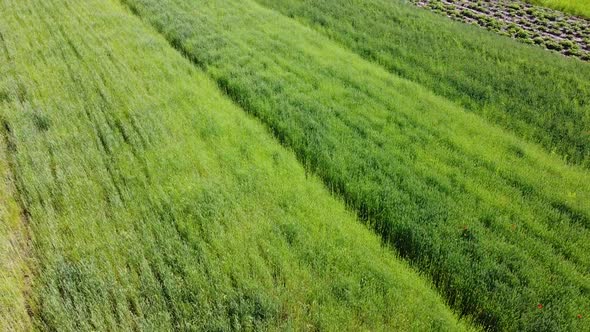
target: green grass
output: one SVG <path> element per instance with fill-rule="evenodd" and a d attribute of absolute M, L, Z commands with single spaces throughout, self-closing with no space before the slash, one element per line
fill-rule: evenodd
<path fill-rule="evenodd" d="M 249 1 L 125 0 L 132 10 L 162 33 L 172 45 L 212 76 L 231 98 L 267 125 L 282 143 L 294 150 L 307 169 L 319 175 L 328 187 L 342 196 L 358 215 L 400 253 L 431 278 L 453 307 L 493 330 L 588 330 L 587 322 L 577 318 L 578 313 L 586 316 L 590 306 L 590 229 L 590 176 L 586 169 L 566 165 L 561 159 L 440 97 L 423 87 L 393 75 L 293 20 Z M 536 53 L 527 49 L 522 51 L 566 68 L 577 66 L 577 62 L 558 62 L 550 53 Z M 576 84 L 587 84 L 581 79 Z"/>
<path fill-rule="evenodd" d="M 29 330 L 28 316 L 36 330 L 65 331 L 272 330 L 460 330 L 465 328 L 427 282 L 381 244 L 380 239 L 364 226 L 309 173 L 263 127 L 220 93 L 214 83 L 170 47 L 165 40 L 118 4 L 110 1 L 10 0 L 0 2 L 0 118 L 1 126 L 0 173 L 4 180 L 0 189 L 0 291 L 0 330 Z M 30 252 L 13 243 L 14 236 L 27 240 Z"/>
<path fill-rule="evenodd" d="M 331 0 L 319 1 L 291 0 L 259 0 L 257 1 L 307 25 L 349 48 L 363 57 L 384 67 L 390 72 L 419 83 L 471 111 L 531 142 L 538 142 L 548 150 L 562 156 L 570 163 L 583 165 L 590 169 L 590 70 L 590 64 L 574 59 L 567 59 L 534 46 L 524 45 L 515 41 L 478 28 L 452 21 L 447 18 L 394 0 L 348 1 Z"/>
<path fill-rule="evenodd" d="M 584 17 L 590 19 L 590 0 L 529 0 L 528 2 L 544 6 L 562 11 L 567 13 Z"/>
<path fill-rule="evenodd" d="M 7 147 L 4 137 L 0 137 L 0 179 L 2 179 L 0 190 L 0 331 L 18 331 L 31 329 L 30 320 L 27 313 L 26 302 L 24 296 L 29 290 L 29 286 L 27 277 L 30 272 L 28 267 L 29 257 L 27 231 L 18 207 L 15 193 L 14 180 L 11 173 L 7 155 Z"/>

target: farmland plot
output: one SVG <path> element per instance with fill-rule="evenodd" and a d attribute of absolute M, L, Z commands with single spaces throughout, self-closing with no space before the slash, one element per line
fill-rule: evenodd
<path fill-rule="evenodd" d="M 18 0 L 0 2 L 0 124 L 0 175 L 3 179 L 0 189 L 0 329 L 9 331 L 34 329 L 47 331 L 206 330 L 454 330 L 465 328 L 423 278 L 381 246 L 379 239 L 362 225 L 308 173 L 258 123 L 224 97 L 206 77 L 119 4 L 110 1 Z"/>
<path fill-rule="evenodd" d="M 418 85 L 399 78 L 364 60 L 320 35 L 288 18 L 249 1 L 125 0 L 132 10 L 162 33 L 172 45 L 211 75 L 233 100 L 265 123 L 283 143 L 293 149 L 307 168 L 320 176 L 328 187 L 342 196 L 378 234 L 430 277 L 454 307 L 493 330 L 531 330 L 582 329 L 586 323 L 578 318 L 590 305 L 589 255 L 590 197 L 590 177 L 585 169 L 568 166 L 561 160 L 464 110 Z"/>
<path fill-rule="evenodd" d="M 288 0 L 280 1 L 258 0 L 263 4 L 312 27 L 356 52 L 366 59 L 377 63 L 391 72 L 419 83 L 461 105 L 467 110 L 478 114 L 529 141 L 540 143 L 546 150 L 564 157 L 568 163 L 590 166 L 590 65 L 573 59 L 566 59 L 531 46 L 522 45 L 506 38 L 455 22 L 395 1 L 385 0 L 361 1 L 339 1 L 335 0 L 317 1 Z"/>

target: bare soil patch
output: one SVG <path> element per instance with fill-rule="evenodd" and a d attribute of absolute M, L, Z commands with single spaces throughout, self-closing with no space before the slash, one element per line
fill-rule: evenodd
<path fill-rule="evenodd" d="M 567 15 L 561 12 L 520 1 L 511 1 L 441 0 L 410 0 L 416 5 L 447 16 L 455 20 L 480 26 L 492 31 L 517 39 L 525 43 L 538 45 L 547 49 L 555 51 L 567 56 L 576 57 L 585 61 L 590 61 L 590 21 L 585 18 Z"/>

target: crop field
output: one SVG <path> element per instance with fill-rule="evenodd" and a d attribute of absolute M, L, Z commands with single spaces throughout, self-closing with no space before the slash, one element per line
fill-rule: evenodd
<path fill-rule="evenodd" d="M 590 176 L 580 168 L 566 166 L 557 158 L 485 122 L 414 84 L 396 77 L 301 26 L 253 3 L 229 1 L 217 2 L 129 0 L 131 8 L 153 25 L 194 62 L 204 68 L 237 103 L 268 125 L 278 139 L 295 151 L 303 164 L 321 177 L 329 188 L 341 195 L 376 232 L 419 268 L 427 272 L 455 308 L 466 314 L 473 314 L 486 326 L 499 329 L 552 328 L 551 324 L 575 327 L 577 312 L 588 306 L 588 236 Z M 537 306 L 540 302 L 550 308 L 540 315 Z"/>
<path fill-rule="evenodd" d="M 463 326 L 426 281 L 390 251 L 381 247 L 379 240 L 323 188 L 319 180 L 305 173 L 292 154 L 280 146 L 261 126 L 225 98 L 207 78 L 152 31 L 115 3 L 102 1 L 22 1 L 2 2 L 1 114 L 2 128 L 2 236 L 0 331 L 36 329 L 49 331 L 122 330 L 156 330 L 328 329 L 337 328 L 351 329 L 456 330 Z"/>
<path fill-rule="evenodd" d="M 7 0 L 0 3 L 0 211 L 0 331 L 362 331 L 590 331 L 590 64 L 444 17 L 401 1 L 278 0 Z"/>
<path fill-rule="evenodd" d="M 561 156 L 570 164 L 580 164 L 590 168 L 590 66 L 573 59 L 566 59 L 536 47 L 521 44 L 474 27 L 469 27 L 395 1 L 383 0 L 364 1 L 360 0 L 346 1 L 331 0 L 319 1 L 286 0 L 282 1 L 258 0 L 263 4 L 306 24 L 349 48 L 366 59 L 385 67 L 389 72 L 419 83 L 452 101 L 527 140 L 538 143 Z"/>

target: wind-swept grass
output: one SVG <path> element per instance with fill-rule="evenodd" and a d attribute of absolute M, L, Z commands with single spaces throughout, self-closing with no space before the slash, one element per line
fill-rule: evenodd
<path fill-rule="evenodd" d="M 375 231 L 431 278 L 453 306 L 493 330 L 580 330 L 589 326 L 576 315 L 586 313 L 590 304 L 590 244 L 587 240 L 590 236 L 590 177 L 586 170 L 565 165 L 560 159 L 439 97 L 423 87 L 395 76 L 292 20 L 249 1 L 125 0 L 132 10 L 155 27 L 180 51 L 211 75 L 229 96 L 265 123 L 283 143 L 293 149 L 308 169 L 319 175 L 330 188 L 341 195 Z"/>
<path fill-rule="evenodd" d="M 471 111 L 509 130 L 524 139 L 541 144 L 548 151 L 563 156 L 569 163 L 583 165 L 590 169 L 590 64 L 578 60 L 565 58 L 534 46 L 524 45 L 508 38 L 434 14 L 396 0 L 352 0 L 348 1 L 332 0 L 313 1 L 299 0 L 259 0 L 257 1 L 307 25 L 349 48 L 363 57 L 384 67 L 390 72 L 419 83 Z"/>
<path fill-rule="evenodd" d="M 0 112 L 0 153 L 0 331 L 25 331 L 31 328 L 31 323 L 25 298 L 30 290 L 30 281 L 31 267 L 35 265 L 30 254 L 30 237 L 26 217 L 19 207 L 19 198 L 14 171 L 16 166 L 12 154 L 14 147 L 6 130 L 5 123 L 5 109 L 10 103 L 8 90 L 11 83 L 11 79 L 15 79 L 15 69 L 10 62 L 11 58 L 3 34 L 3 29 L 0 28 Z"/>
<path fill-rule="evenodd" d="M 55 0 L 9 0 L 0 2 L 2 43 L 0 69 L 0 101 L 1 138 L 0 160 L 1 244 L 0 251 L 1 329 L 6 330 L 24 329 L 27 306 L 35 329 L 47 331 L 201 330 L 210 331 L 243 330 L 455 330 L 465 328 L 426 281 L 380 245 L 380 239 L 359 223 L 340 201 L 331 197 L 318 179 L 306 173 L 292 154 L 276 143 L 263 127 L 220 94 L 215 85 L 155 33 L 117 3 L 98 0 L 77 1 Z M 11 232 L 24 227 L 30 231 L 28 241 L 35 264 L 32 270 L 30 291 L 19 291 L 22 271 L 32 264 L 25 258 L 23 267 L 9 262 L 19 256 L 11 246 Z"/>
<path fill-rule="evenodd" d="M 34 263 L 30 261 L 27 234 L 27 227 L 20 212 L 15 192 L 14 181 L 10 168 L 7 151 L 7 145 L 4 137 L 0 137 L 0 194 L 0 331 L 25 331 L 31 328 L 24 295 L 29 291 L 29 279 L 30 270 L 28 266 Z"/>

